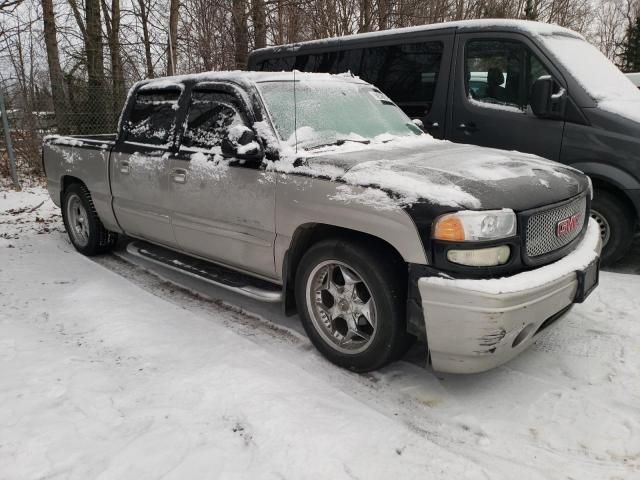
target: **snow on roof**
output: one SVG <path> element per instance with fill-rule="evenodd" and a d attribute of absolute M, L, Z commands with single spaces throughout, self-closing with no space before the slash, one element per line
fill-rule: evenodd
<path fill-rule="evenodd" d="M 185 83 L 194 83 L 224 81 L 230 81 L 241 84 L 266 82 L 275 81 L 293 81 L 293 74 L 291 71 L 287 72 L 250 72 L 237 70 L 235 71 L 214 71 L 166 77 L 141 81 L 133 87 L 135 89 L 138 85 L 140 90 L 161 89 L 175 87 L 180 87 Z M 347 74 L 310 73 L 295 71 L 295 79 L 302 81 L 327 81 L 365 83 L 358 78 Z"/>
<path fill-rule="evenodd" d="M 631 73 L 627 74 L 627 76 L 636 86 L 640 87 L 640 73 Z"/>
<path fill-rule="evenodd" d="M 333 37 L 270 47 L 254 50 L 252 54 L 264 53 L 275 50 L 295 50 L 301 46 L 318 45 L 316 46 L 354 39 L 381 38 L 381 37 L 432 31 L 446 29 L 456 29 L 461 30 L 465 29 L 502 30 L 517 30 L 534 35 L 550 35 L 559 34 L 584 39 L 578 32 L 553 24 L 525 20 L 505 19 L 478 19 L 476 20 L 465 20 L 423 25 L 356 34 L 339 37 Z"/>

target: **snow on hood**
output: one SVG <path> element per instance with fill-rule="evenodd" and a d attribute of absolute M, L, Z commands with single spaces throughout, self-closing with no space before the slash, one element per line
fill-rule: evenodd
<path fill-rule="evenodd" d="M 289 152 L 283 160 L 273 163 L 268 167 L 281 172 L 323 177 L 343 182 L 351 186 L 364 187 L 359 200 L 376 208 L 389 208 L 394 204 L 401 207 L 425 200 L 437 205 L 471 209 L 508 207 L 517 210 L 523 210 L 565 199 L 584 190 L 586 181 L 578 170 L 532 155 L 453 143 L 434 139 L 427 134 L 414 137 L 396 137 L 384 143 L 374 141 L 369 145 L 350 143 L 316 152 L 308 152 L 303 160 Z M 342 186 L 335 198 L 345 201 L 358 201 L 358 191 Z M 391 195 L 388 201 L 371 191 L 371 186 Z"/>

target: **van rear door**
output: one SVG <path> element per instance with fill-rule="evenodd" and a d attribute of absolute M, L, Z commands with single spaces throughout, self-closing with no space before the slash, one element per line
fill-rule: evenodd
<path fill-rule="evenodd" d="M 564 126 L 564 121 L 538 118 L 532 113 L 529 103 L 532 84 L 542 75 L 551 75 L 559 85 L 566 86 L 559 73 L 530 40 L 525 35 L 505 33 L 467 33 L 456 36 L 456 49 L 455 82 L 451 120 L 447 125 L 446 137 L 452 141 L 536 154 L 549 159 L 558 160 L 560 155 Z"/>

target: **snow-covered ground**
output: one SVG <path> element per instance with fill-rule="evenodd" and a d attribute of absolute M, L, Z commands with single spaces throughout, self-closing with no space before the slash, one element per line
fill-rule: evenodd
<path fill-rule="evenodd" d="M 425 356 L 418 345 L 404 360 L 370 375 L 357 375 L 330 365 L 313 349 L 294 318 L 283 318 L 277 306 L 260 304 L 157 269 L 151 274 L 143 264 L 132 264 L 124 252 L 91 260 L 76 253 L 62 230 L 59 214 L 40 187 L 21 192 L 0 192 L 0 478 L 141 479 L 171 478 L 276 479 L 436 479 L 600 479 L 640 478 L 640 276 L 602 273 L 600 288 L 556 327 L 541 335 L 535 346 L 507 365 L 487 373 L 470 376 L 439 375 L 423 365 Z"/>

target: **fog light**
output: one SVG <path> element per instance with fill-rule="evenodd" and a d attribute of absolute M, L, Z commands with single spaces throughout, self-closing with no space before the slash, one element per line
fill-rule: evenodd
<path fill-rule="evenodd" d="M 510 254 L 510 247 L 505 245 L 481 249 L 457 250 L 449 250 L 447 253 L 447 258 L 450 262 L 462 265 L 481 267 L 502 265 L 508 262 Z"/>

